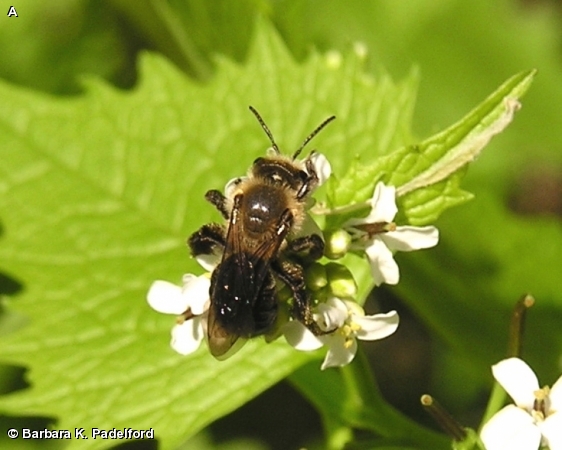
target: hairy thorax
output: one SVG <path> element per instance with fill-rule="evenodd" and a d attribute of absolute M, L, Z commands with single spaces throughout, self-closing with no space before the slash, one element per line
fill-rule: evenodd
<path fill-rule="evenodd" d="M 248 237 L 258 238 L 274 232 L 284 211 L 290 207 L 291 200 L 286 189 L 280 186 L 276 186 L 263 183 L 257 183 L 245 189 L 241 209 L 242 213 L 243 228 Z"/>

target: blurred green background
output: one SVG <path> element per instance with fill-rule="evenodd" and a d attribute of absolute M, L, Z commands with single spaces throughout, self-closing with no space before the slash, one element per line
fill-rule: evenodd
<path fill-rule="evenodd" d="M 416 66 L 422 75 L 413 126 L 420 140 L 456 121 L 513 73 L 536 67 L 540 71 L 513 125 L 494 141 L 470 170 L 463 186 L 477 196 L 469 205 L 449 211 L 437 222 L 442 234 L 439 248 L 435 252 L 398 258 L 402 272 L 407 274 L 409 265 L 423 266 L 429 280 L 440 279 L 439 285 L 407 278 L 397 288 L 379 289 L 370 301 L 400 310 L 403 321 L 397 338 L 368 346 L 383 393 L 406 414 L 431 425 L 418 405 L 419 395 L 430 391 L 466 425 L 477 426 L 490 384 L 489 366 L 501 359 L 506 346 L 510 307 L 523 294 L 530 291 L 538 301 L 529 314 L 524 354 L 545 384 L 553 382 L 562 370 L 562 340 L 557 330 L 562 320 L 561 266 L 562 260 L 562 133 L 560 106 L 562 102 L 562 3 L 551 0 L 442 0 L 413 2 L 409 0 L 331 0 L 151 1 L 23 0 L 11 2 L 0 1 L 0 76 L 13 84 L 59 96 L 81 95 L 80 78 L 87 74 L 103 78 L 123 89 L 132 89 L 137 79 L 136 62 L 139 51 L 150 50 L 164 54 L 189 76 L 204 82 L 214 77 L 214 55 L 221 54 L 243 64 L 252 36 L 256 14 L 266 15 L 274 23 L 296 60 L 303 61 L 312 47 L 324 52 L 347 49 L 359 40 L 369 48 L 368 68 L 373 74 L 387 72 L 398 81 Z M 185 448 L 293 448 L 313 442 L 321 431 L 319 417 L 286 382 L 281 384 L 210 427 L 209 433 L 187 444 Z M 456 337 L 432 321 L 447 308 L 457 309 L 465 319 Z M 23 387 L 23 369 L 4 367 L 0 372 L 0 393 Z M 0 263 L 0 293 L 14 296 L 22 287 Z M 34 422 L 40 428 L 51 421 L 0 416 L 0 430 Z M 54 443 L 17 441 L 18 448 L 50 448 Z M 0 335 L 10 329 L 10 324 L 0 320 Z M 18 18 L 5 15 L 12 4 L 17 10 Z M 2 432 L 0 446 L 14 446 Z M 488 345 L 482 345 L 482 332 L 488 336 Z M 274 407 L 281 402 L 292 407 Z"/>

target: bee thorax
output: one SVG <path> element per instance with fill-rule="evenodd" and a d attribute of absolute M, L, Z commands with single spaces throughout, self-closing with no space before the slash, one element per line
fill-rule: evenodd
<path fill-rule="evenodd" d="M 279 201 L 287 196 L 282 188 L 265 184 L 256 184 L 246 191 L 242 200 L 241 209 L 244 213 L 242 217 L 244 231 L 249 234 L 254 234 L 261 235 L 272 231 L 275 227 L 280 217 L 287 208 L 287 201 Z"/>

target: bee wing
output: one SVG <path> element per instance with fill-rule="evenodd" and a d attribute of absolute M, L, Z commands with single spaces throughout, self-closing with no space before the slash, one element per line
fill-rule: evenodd
<path fill-rule="evenodd" d="M 208 343 L 211 354 L 216 358 L 220 360 L 226 359 L 236 351 L 245 343 L 245 339 L 241 339 L 238 335 L 230 333 L 221 326 L 216 320 L 216 316 L 214 312 L 214 308 L 209 308 L 208 325 Z M 240 345 L 236 345 L 237 341 L 240 341 Z"/>
<path fill-rule="evenodd" d="M 279 219 L 275 229 L 263 234 L 258 244 L 254 245 L 250 248 L 244 244 L 240 226 L 238 221 L 232 222 L 227 236 L 227 243 L 224 258 L 232 257 L 239 269 L 238 276 L 232 280 L 235 293 L 239 287 L 241 291 L 242 298 L 254 300 L 261 290 L 265 279 L 269 272 L 271 260 L 276 257 L 280 247 L 289 231 L 291 213 L 287 209 Z M 228 250 L 232 250 L 232 254 L 229 254 Z"/>
<path fill-rule="evenodd" d="M 286 209 L 279 219 L 275 229 L 263 234 L 258 244 L 251 247 L 244 243 L 243 232 L 239 217 L 242 194 L 235 197 L 226 239 L 226 245 L 221 264 L 229 264 L 229 289 L 232 295 L 253 302 L 261 290 L 264 281 L 268 273 L 271 261 L 277 254 L 282 243 L 290 229 L 291 212 Z"/>
<path fill-rule="evenodd" d="M 264 233 L 258 244 L 250 247 L 244 243 L 243 232 L 239 217 L 242 195 L 238 195 L 234 199 L 226 240 L 225 250 L 220 264 L 213 274 L 212 284 L 213 288 L 211 299 L 215 302 L 225 298 L 234 306 L 243 302 L 253 306 L 261 293 L 264 281 L 268 275 L 271 259 L 276 256 L 278 250 L 289 230 L 290 214 L 289 209 L 282 215 L 276 228 L 270 233 Z M 210 308 L 208 323 L 208 342 L 211 353 L 219 360 L 228 357 L 244 343 L 246 339 L 239 339 L 240 335 L 227 330 L 217 319 L 216 305 Z M 241 341 L 240 345 L 234 345 Z"/>

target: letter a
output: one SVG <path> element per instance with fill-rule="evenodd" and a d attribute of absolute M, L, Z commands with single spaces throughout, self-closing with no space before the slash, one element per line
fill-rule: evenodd
<path fill-rule="evenodd" d="M 10 6 L 10 8 L 7 14 L 8 17 L 12 17 L 13 16 L 18 17 L 17 11 L 16 10 L 14 6 Z"/>

